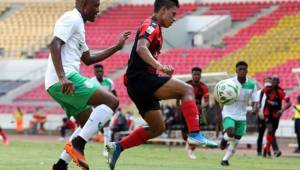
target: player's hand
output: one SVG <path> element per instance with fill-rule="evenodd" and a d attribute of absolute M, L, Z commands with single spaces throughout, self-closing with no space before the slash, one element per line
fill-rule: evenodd
<path fill-rule="evenodd" d="M 168 65 L 162 65 L 160 66 L 156 69 L 170 76 L 172 76 L 174 72 L 174 68 L 172 66 Z"/>
<path fill-rule="evenodd" d="M 282 110 L 278 110 L 280 111 L 276 111 L 278 112 L 276 113 L 279 118 L 282 114 L 283 113 Z"/>
<path fill-rule="evenodd" d="M 64 77 L 65 78 L 60 79 L 61 87 L 63 95 L 64 94 L 70 94 L 74 95 L 75 91 L 75 89 L 73 85 L 72 81 L 71 81 Z"/>
<path fill-rule="evenodd" d="M 122 33 L 119 38 L 118 41 L 117 46 L 121 49 L 122 49 L 126 41 L 129 37 L 131 33 L 132 32 L 128 31 L 123 33 Z"/>

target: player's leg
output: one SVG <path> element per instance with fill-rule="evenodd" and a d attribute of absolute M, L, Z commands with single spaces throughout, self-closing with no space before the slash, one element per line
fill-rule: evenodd
<path fill-rule="evenodd" d="M 165 130 L 165 124 L 163 118 L 163 116 L 160 110 L 148 110 L 144 115 L 144 119 L 147 123 L 149 127 L 141 127 L 136 129 L 126 137 L 121 140 L 121 141 L 116 143 L 112 143 L 109 145 L 107 145 L 107 149 L 109 153 L 109 165 L 111 170 L 114 170 L 117 161 L 122 151 L 139 145 L 144 143 L 149 139 L 154 138 L 162 134 Z"/>
<path fill-rule="evenodd" d="M 74 138 L 71 142 L 66 144 L 65 148 L 72 158 L 76 162 L 82 167 L 88 167 L 85 160 L 84 156 L 84 149 L 85 145 L 89 140 L 92 136 L 96 134 L 110 119 L 118 105 L 118 101 L 113 95 L 106 91 L 101 89 L 97 89 L 93 95 L 88 100 L 87 104 L 95 106 L 94 109 L 90 109 L 86 112 L 83 112 L 76 117 L 75 118 L 77 122 L 81 125 L 82 129 L 77 137 Z"/>
<path fill-rule="evenodd" d="M 272 137 L 274 137 L 272 141 L 272 145 L 271 143 L 274 152 L 274 156 L 279 157 L 283 154 L 282 153 L 279 148 L 277 141 L 276 135 L 276 131 L 278 128 L 279 123 L 280 119 L 273 119 L 273 129 L 274 133 L 273 131 L 274 136 Z"/>
<path fill-rule="evenodd" d="M 229 141 L 229 145 L 227 149 L 226 153 L 222 160 L 221 165 L 226 166 L 230 165 L 229 164 L 229 159 L 233 156 L 236 151 L 236 149 L 240 140 L 242 137 L 246 132 L 247 126 L 247 122 L 245 121 L 235 121 L 235 126 L 234 139 Z"/>
<path fill-rule="evenodd" d="M 230 158 L 233 154 L 233 152 L 232 152 L 234 148 L 235 140 L 235 134 L 236 128 L 235 130 L 236 125 L 236 121 L 229 117 L 225 117 L 223 120 L 223 129 L 224 127 L 223 137 L 221 141 L 220 146 L 221 150 L 227 149 L 227 150 L 221 162 L 221 165 L 226 166 L 230 165 L 229 164 L 229 162 L 228 162 Z M 230 147 L 227 148 L 228 145 L 228 142 Z"/>
<path fill-rule="evenodd" d="M 5 131 L 5 130 L 0 127 L 0 134 L 3 140 L 3 144 L 8 144 L 8 140 L 7 135 Z"/>
<path fill-rule="evenodd" d="M 273 141 L 274 135 L 274 133 L 272 121 L 267 121 L 266 124 L 267 132 L 266 139 L 266 143 L 263 150 L 263 155 L 264 157 L 271 156 L 271 153 L 270 148 Z"/>
<path fill-rule="evenodd" d="M 105 146 L 111 142 L 111 140 L 112 134 L 109 126 L 107 126 L 103 128 L 103 139 L 104 137 L 103 142 L 104 148 L 103 152 L 103 156 L 106 157 L 108 156 L 108 152 L 106 151 Z"/>
<path fill-rule="evenodd" d="M 257 127 L 258 131 L 257 144 L 257 155 L 260 156 L 262 155 L 262 147 L 263 139 L 266 127 L 265 121 L 261 119 L 258 116 L 258 122 Z"/>
<path fill-rule="evenodd" d="M 295 150 L 294 152 L 296 153 L 300 153 L 300 119 L 295 119 L 295 125 L 294 126 L 297 139 L 298 146 Z"/>
<path fill-rule="evenodd" d="M 187 124 L 188 130 L 189 131 L 188 138 L 189 143 L 205 145 L 211 147 L 217 147 L 217 144 L 215 142 L 208 139 L 201 133 L 199 133 L 200 129 L 199 124 L 199 112 L 195 102 L 194 92 L 193 87 L 182 81 L 172 78 L 164 84 L 158 89 L 155 91 L 154 96 L 158 98 L 163 100 L 166 99 L 180 99 L 181 101 L 181 107 L 180 107 L 184 117 Z"/>
<path fill-rule="evenodd" d="M 188 135 L 187 137 L 188 131 L 187 126 L 185 121 L 184 120 L 183 125 L 184 126 L 181 130 L 182 138 L 185 142 L 186 146 L 186 150 L 188 154 L 189 158 L 194 159 L 196 159 L 197 158 L 195 154 L 196 146 L 197 145 L 189 144 L 187 141 Z"/>

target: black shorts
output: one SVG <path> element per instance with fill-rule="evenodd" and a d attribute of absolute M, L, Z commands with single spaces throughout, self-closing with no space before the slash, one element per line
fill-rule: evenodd
<path fill-rule="evenodd" d="M 296 134 L 300 134 L 300 119 L 295 119 L 295 132 Z"/>
<path fill-rule="evenodd" d="M 265 118 L 266 125 L 271 124 L 272 124 L 272 125 L 274 132 L 278 129 L 280 118 L 274 118 L 271 116 L 267 117 L 269 118 Z"/>
<path fill-rule="evenodd" d="M 159 110 L 160 108 L 159 99 L 154 96 L 155 91 L 158 89 L 168 81 L 170 80 L 170 77 L 166 77 L 148 74 L 147 74 L 142 76 L 143 75 L 136 76 L 133 78 L 128 78 L 127 85 L 127 90 L 128 94 L 131 99 L 135 104 L 139 111 L 139 112 L 143 118 L 144 116 L 147 111 L 154 110 Z"/>

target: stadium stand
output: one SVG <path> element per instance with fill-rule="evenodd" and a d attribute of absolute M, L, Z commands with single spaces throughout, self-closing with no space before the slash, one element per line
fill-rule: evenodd
<path fill-rule="evenodd" d="M 262 72 L 255 74 L 254 78 L 260 82 L 262 83 L 264 78 L 267 76 L 277 75 L 280 77 L 281 81 L 281 86 L 285 89 L 291 89 L 297 85 L 298 85 L 298 83 L 295 74 L 291 72 L 293 68 L 299 68 L 300 66 L 300 60 L 298 59 L 294 60 L 290 60 L 286 63 L 270 69 L 265 72 Z"/>
<path fill-rule="evenodd" d="M 0 3 L 0 15 L 9 8 L 9 4 L 7 3 Z"/>
<path fill-rule="evenodd" d="M 209 9 L 210 10 L 203 15 L 210 15 L 219 14 L 217 15 L 223 14 L 227 14 L 231 15 L 232 19 L 232 21 L 243 21 L 257 13 L 260 12 L 261 9 L 270 6 L 270 4 L 266 3 L 255 3 L 250 2 L 246 3 L 222 3 L 204 4 L 200 4 L 200 7 L 208 7 Z M 247 6 L 247 8 L 244 7 Z"/>
<path fill-rule="evenodd" d="M 300 58 L 299 53 L 299 38 L 297 38 L 300 34 L 299 28 L 300 16 L 300 4 L 298 3 L 289 2 L 279 4 L 279 8 L 270 14 L 261 18 L 254 24 L 239 32 L 232 38 L 225 39 L 229 46 L 238 46 L 243 47 L 234 52 L 218 60 L 212 62 L 205 68 L 205 72 L 211 72 L 227 70 L 229 72 L 233 73 L 234 69 L 233 65 L 239 60 L 247 60 L 250 66 L 249 73 L 252 76 L 259 72 L 262 72 L 275 67 L 282 63 L 285 63 L 289 60 L 296 60 Z"/>
<path fill-rule="evenodd" d="M 65 11 L 70 10 L 74 7 L 74 1 L 66 1 L 54 2 L 48 1 L 50 2 L 31 2 L 25 3 L 23 7 L 11 16 L 4 20 L 0 22 L 1 37 L 0 38 L 0 48 L 4 48 L 4 58 L 22 58 L 35 55 L 33 54 L 43 48 L 47 48 L 47 46 L 51 40 L 52 37 L 53 27 L 58 17 L 62 15 Z M 109 8 L 114 5 L 114 0 L 106 0 L 101 2 L 101 12 Z"/>
<path fill-rule="evenodd" d="M 34 110 L 38 107 L 43 108 L 43 106 L 34 106 L 26 105 L 10 104 L 0 104 L 0 113 L 12 113 L 16 112 L 18 106 L 19 107 L 20 107 L 23 112 L 28 113 L 32 113 L 36 111 Z"/>
<path fill-rule="evenodd" d="M 29 81 L 19 80 L 14 81 L 10 80 L 0 80 L 0 96 L 5 94 L 11 90 L 20 86 Z"/>
<path fill-rule="evenodd" d="M 87 34 L 86 39 L 87 39 L 87 43 L 91 49 L 101 49 L 113 45 L 116 41 L 117 36 L 122 32 L 126 31 L 126 30 L 130 31 L 134 34 L 139 24 L 147 17 L 151 14 L 153 10 L 152 5 L 120 5 L 107 12 L 103 16 L 99 17 L 94 23 L 87 24 L 86 29 Z M 197 4 L 183 4 L 179 10 L 178 17 L 182 16 L 188 12 L 194 11 L 197 7 Z M 135 37 L 131 36 L 131 40 Z"/>

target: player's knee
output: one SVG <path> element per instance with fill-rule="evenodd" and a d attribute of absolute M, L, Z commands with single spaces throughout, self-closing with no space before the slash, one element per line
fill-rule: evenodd
<path fill-rule="evenodd" d="M 160 127 L 152 128 L 153 135 L 157 137 L 158 136 L 159 136 L 165 131 L 166 127 L 164 126 L 158 126 Z"/>
<path fill-rule="evenodd" d="M 118 108 L 119 104 L 119 100 L 115 97 L 114 97 L 110 100 L 109 104 L 109 107 L 114 111 Z"/>
<path fill-rule="evenodd" d="M 185 84 L 185 86 L 183 92 L 183 96 L 189 96 L 194 97 L 194 90 L 192 86 L 188 84 Z"/>

